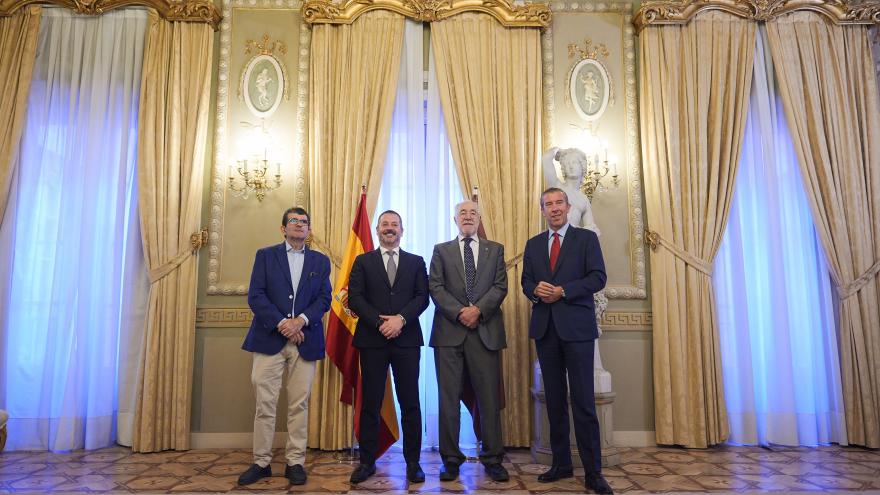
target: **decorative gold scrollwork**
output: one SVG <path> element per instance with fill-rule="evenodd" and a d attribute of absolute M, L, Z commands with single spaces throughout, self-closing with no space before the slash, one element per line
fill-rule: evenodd
<path fill-rule="evenodd" d="M 89 15 L 100 15 L 115 9 L 126 7 L 144 7 L 156 9 L 159 16 L 169 21 L 192 22 L 197 22 L 210 24 L 214 30 L 218 29 L 221 18 L 218 8 L 209 0 L 0 0 L 0 17 L 9 16 L 28 5 L 54 5 L 70 9 L 80 14 Z"/>
<path fill-rule="evenodd" d="M 208 228 L 203 228 L 199 231 L 191 234 L 190 239 L 190 244 L 192 248 L 193 254 L 204 246 L 208 244 Z"/>
<path fill-rule="evenodd" d="M 310 24 L 349 24 L 362 14 L 372 10 L 389 10 L 422 22 L 435 22 L 466 12 L 482 12 L 493 16 L 503 25 L 509 27 L 535 27 L 544 28 L 549 26 L 551 18 L 549 5 L 542 3 L 532 3 L 518 6 L 507 0 L 343 0 L 337 3 L 332 0 L 307 0 L 302 7 L 303 19 Z"/>
<path fill-rule="evenodd" d="M 700 12 L 715 10 L 723 11 L 747 19 L 757 21 L 767 21 L 795 11 L 811 11 L 819 13 L 835 24 L 880 24 L 880 1 L 875 0 L 704 0 L 650 0 L 645 2 L 633 18 L 633 24 L 638 32 L 650 25 L 687 24 Z"/>

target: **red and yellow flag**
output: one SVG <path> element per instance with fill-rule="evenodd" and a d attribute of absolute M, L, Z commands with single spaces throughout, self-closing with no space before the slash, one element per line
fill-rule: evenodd
<path fill-rule="evenodd" d="M 327 355 L 340 371 L 344 381 L 340 402 L 354 406 L 355 416 L 355 434 L 360 441 L 360 413 L 362 396 L 359 357 L 359 352 L 352 344 L 358 318 L 348 307 L 348 287 L 351 270 L 355 259 L 358 255 L 373 250 L 373 246 L 368 215 L 366 211 L 366 192 L 362 191 L 360 199 L 341 266 L 334 286 L 336 290 L 332 302 L 328 320 L 326 342 Z M 383 453 L 400 438 L 389 371 L 386 380 L 384 399 L 382 404 L 377 457 Z"/>

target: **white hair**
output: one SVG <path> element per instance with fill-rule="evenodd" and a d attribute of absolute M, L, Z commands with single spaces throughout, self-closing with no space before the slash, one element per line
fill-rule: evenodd
<path fill-rule="evenodd" d="M 479 202 L 472 200 L 465 200 L 456 204 L 454 210 L 455 215 L 457 215 L 464 205 L 468 203 L 474 203 L 477 214 L 481 216 L 481 208 Z"/>

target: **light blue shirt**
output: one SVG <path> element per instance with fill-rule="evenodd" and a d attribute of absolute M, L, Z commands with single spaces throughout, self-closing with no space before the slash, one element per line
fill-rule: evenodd
<path fill-rule="evenodd" d="M 292 315 L 295 302 L 297 289 L 302 275 L 304 260 L 305 247 L 297 250 L 287 242 L 287 257 L 292 285 L 291 290 L 292 293 L 291 310 Z M 309 323 L 308 319 L 304 314 L 300 314 L 299 317 L 303 318 L 308 326 Z M 277 323 L 280 325 L 286 318 Z"/>
<path fill-rule="evenodd" d="M 569 226 L 569 223 L 566 224 L 557 231 L 556 231 L 559 235 L 560 249 L 563 242 Z M 553 238 L 553 234 L 554 232 L 551 228 L 548 232 L 548 254 L 552 248 Z"/>

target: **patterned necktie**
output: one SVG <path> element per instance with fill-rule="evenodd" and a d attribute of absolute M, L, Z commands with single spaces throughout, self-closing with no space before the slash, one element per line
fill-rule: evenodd
<path fill-rule="evenodd" d="M 393 251 L 388 251 L 389 258 L 386 266 L 389 283 L 391 285 L 393 285 L 396 277 L 397 267 L 394 257 L 396 253 Z"/>
<path fill-rule="evenodd" d="M 560 250 L 560 246 L 559 235 L 557 232 L 552 233 L 553 239 L 550 251 L 550 265 L 551 273 L 554 269 L 559 255 Z"/>
<path fill-rule="evenodd" d="M 476 270 L 473 252 L 471 246 L 472 238 L 468 237 L 463 239 L 465 243 L 463 253 L 465 271 L 466 285 L 466 294 L 469 302 L 474 303 L 474 292 L 473 294 L 476 278 Z"/>

